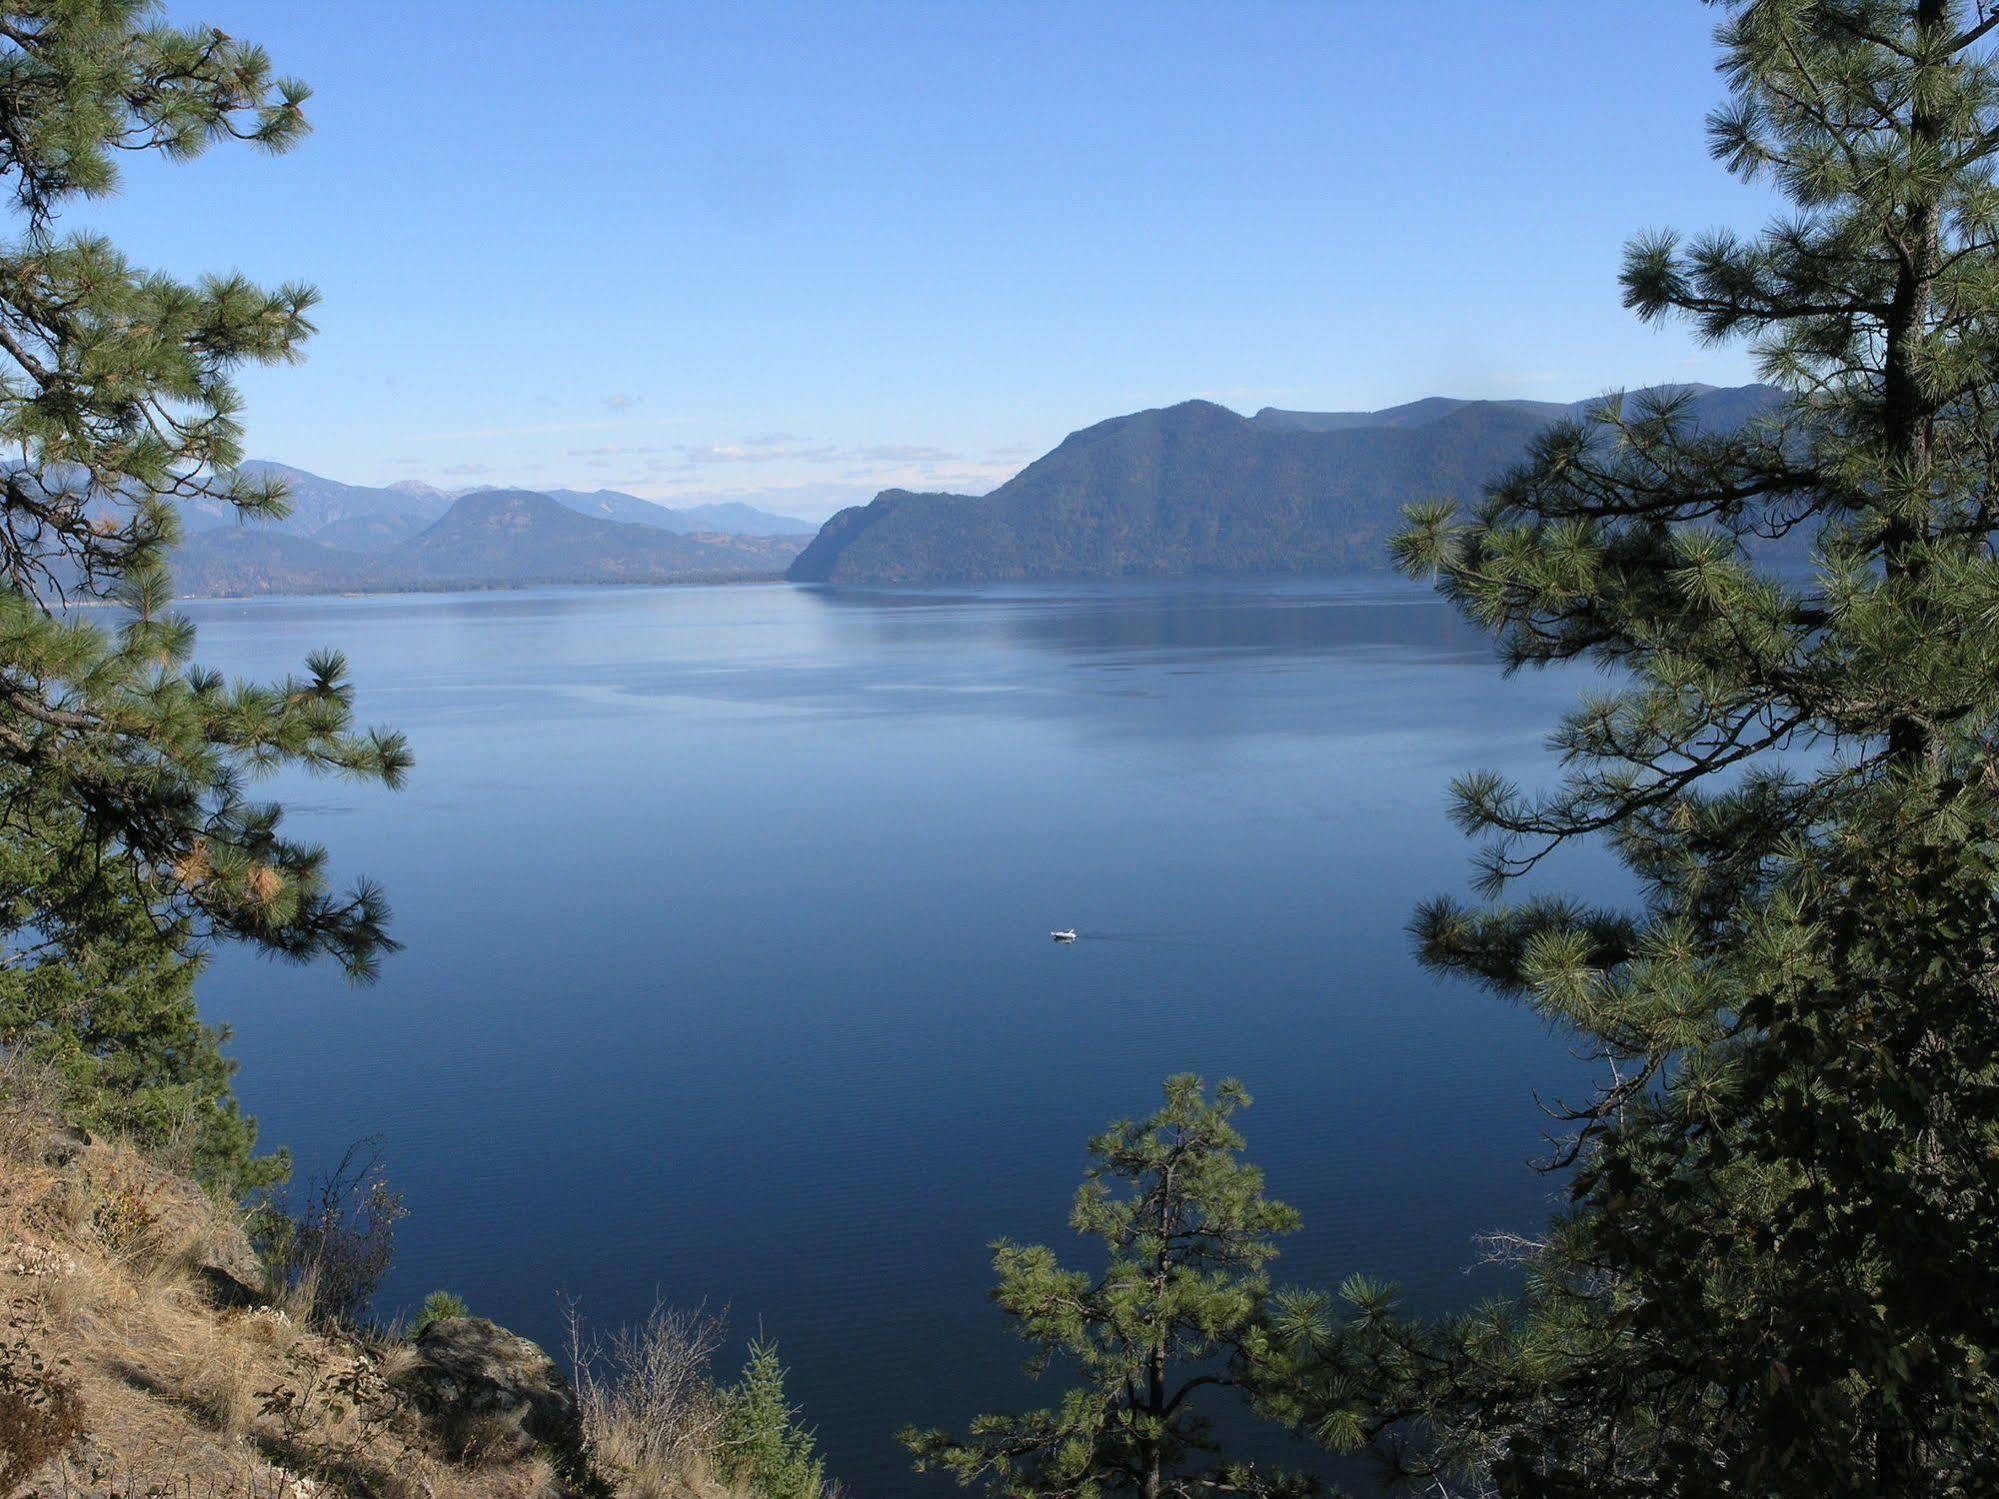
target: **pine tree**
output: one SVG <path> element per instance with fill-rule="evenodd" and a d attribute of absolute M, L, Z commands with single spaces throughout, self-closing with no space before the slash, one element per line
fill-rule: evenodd
<path fill-rule="evenodd" d="M 1264 1196 L 1261 1173 L 1238 1158 L 1244 1142 L 1230 1118 L 1251 1101 L 1238 1084 L 1225 1080 L 1210 1103 L 1198 1078 L 1184 1074 L 1166 1082 L 1164 1107 L 1144 1121 L 1119 1121 L 1089 1145 L 1092 1160 L 1069 1220 L 1076 1232 L 1103 1240 L 1108 1264 L 1099 1276 L 1064 1268 L 1051 1248 L 1000 1242 L 994 1246 L 997 1303 L 1036 1350 L 1026 1367 L 1037 1378 L 1061 1362 L 1080 1379 L 1056 1409 L 978 1417 L 964 1438 L 937 1431 L 903 1433 L 921 1471 L 937 1469 L 1011 1499 L 1127 1493 L 1160 1496 L 1314 1493 L 1311 1480 L 1223 1462 L 1200 1403 L 1210 1391 L 1243 1386 L 1266 1349 L 1267 1266 L 1277 1253 L 1273 1240 L 1299 1226 L 1295 1211 Z"/>
<path fill-rule="evenodd" d="M 818 1455 L 814 1433 L 799 1424 L 797 1408 L 791 1404 L 785 1390 L 785 1371 L 775 1343 L 760 1339 L 751 1341 L 740 1380 L 724 1392 L 721 1418 L 716 1437 L 716 1466 L 722 1477 L 760 1499 L 819 1499 L 826 1489 L 824 1460 Z"/>
<path fill-rule="evenodd" d="M 1484 907 L 1432 904 L 1414 922 L 1424 960 L 1520 999 L 1594 1047 L 1607 1081 L 1569 1110 L 1569 1203 L 1538 1240 L 1522 1245 L 1523 1293 L 1440 1325 L 1403 1319 L 1388 1289 L 1355 1281 L 1338 1313 L 1329 1298 L 1293 1298 L 1285 1327 L 1300 1366 L 1272 1407 L 1342 1447 L 1381 1439 L 1404 1467 L 1498 1495 L 1937 1495 L 1999 1492 L 1999 762 L 1999 565 L 1992 548 L 1999 521 L 1999 197 L 1992 182 L 1999 137 L 1998 13 L 1952 0 L 1736 0 L 1717 31 L 1732 99 L 1709 121 L 1714 153 L 1736 175 L 1775 182 L 1791 209 L 1757 236 L 1645 237 L 1627 250 L 1624 298 L 1646 320 L 1683 317 L 1708 341 L 1745 340 L 1784 402 L 1742 431 L 1700 430 L 1683 393 L 1605 406 L 1548 432 L 1474 515 L 1415 511 L 1399 557 L 1498 638 L 1508 667 L 1593 659 L 1614 674 L 1559 730 L 1563 780 L 1545 796 L 1481 775 L 1455 788 L 1458 820 L 1482 837 Z M 1557 847 L 1598 834 L 1610 840 L 1641 892 L 1631 910 L 1504 894 Z"/>
<path fill-rule="evenodd" d="M 185 1000 L 188 965 L 211 941 L 242 941 L 287 959 L 328 955 L 365 978 L 388 945 L 381 894 L 365 882 L 344 893 L 328 888 L 323 850 L 284 835 L 280 808 L 248 794 L 253 779 L 286 766 L 397 784 L 409 760 L 399 735 L 355 729 L 344 661 L 334 652 L 311 657 L 303 674 L 270 684 L 233 683 L 194 663 L 192 624 L 172 612 L 168 561 L 185 503 L 223 501 L 247 517 L 282 514 L 282 487 L 242 475 L 236 370 L 299 358 L 316 294 L 303 285 L 264 290 L 233 274 L 186 282 L 132 265 L 104 238 L 59 232 L 64 207 L 114 191 L 121 156 L 185 159 L 222 140 L 282 152 L 303 135 L 305 86 L 276 76 L 264 51 L 212 28 L 167 26 L 143 0 L 38 0 L 0 7 L 0 175 L 16 215 L 15 235 L 0 248 L 0 662 L 0 883 L 6 897 L 0 1044 L 70 1050 L 71 1070 L 93 1065 L 133 1086 L 188 1086 L 221 1125 L 226 1068 Z M 114 604 L 110 618 L 76 605 Z"/>
<path fill-rule="evenodd" d="M 122 1136 L 168 1160 L 223 1196 L 237 1198 L 285 1178 L 290 1164 L 285 1153 L 256 1157 L 257 1123 L 240 1112 L 231 1087 L 237 1064 L 224 1055 L 228 1029 L 202 1023 L 193 992 L 204 962 L 160 930 L 149 908 L 106 890 L 84 856 L 42 856 L 26 863 L 27 847 L 0 839 L 0 913 L 9 930 L 38 919 L 46 952 L 0 971 L 0 1035 L 11 1050 L 50 1070 L 76 1123 Z"/>

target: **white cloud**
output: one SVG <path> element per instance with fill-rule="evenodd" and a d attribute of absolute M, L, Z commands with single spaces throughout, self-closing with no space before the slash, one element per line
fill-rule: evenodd
<path fill-rule="evenodd" d="M 419 442 L 492 440 L 579 432 L 612 430 L 633 431 L 696 423 L 710 419 L 697 416 L 675 416 L 660 418 L 650 418 L 637 422 L 615 419 L 504 426 L 413 434 L 404 440 Z"/>
<path fill-rule="evenodd" d="M 910 444 L 878 444 L 848 449 L 847 456 L 854 460 L 874 462 L 925 462 L 960 461 L 963 455 L 934 447 Z"/>
<path fill-rule="evenodd" d="M 687 464 L 698 465 L 787 461 L 809 463 L 824 461 L 840 451 L 834 444 L 810 444 L 788 434 L 776 433 L 744 438 L 739 443 L 685 446 L 680 449 Z"/>

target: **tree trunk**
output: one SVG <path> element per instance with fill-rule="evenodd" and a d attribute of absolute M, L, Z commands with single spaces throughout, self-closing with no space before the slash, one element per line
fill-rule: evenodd
<path fill-rule="evenodd" d="M 1166 1414 L 1166 1349 L 1162 1341 L 1152 1349 L 1148 1360 L 1147 1381 L 1147 1410 L 1156 1422 L 1163 1424 Z M 1160 1499 L 1163 1489 L 1162 1452 L 1161 1444 L 1156 1433 L 1147 1442 L 1144 1499 Z"/>
<path fill-rule="evenodd" d="M 1905 203 L 1903 254 L 1884 330 L 1883 395 L 1883 432 L 1887 456 L 1921 481 L 1930 466 L 1930 403 L 1920 388 L 1918 372 L 1928 329 L 1934 278 L 1939 258 L 1939 205 L 1932 194 Z M 1915 549 L 1927 539 L 1927 525 L 1915 515 L 1899 514 L 1890 519 L 1883 537 L 1883 566 L 1890 581 L 1919 579 L 1924 564 Z M 1930 748 L 1928 727 L 1905 715 L 1897 715 L 1889 726 L 1889 751 L 1895 763 L 1909 766 L 1921 760 Z M 1941 133 L 1940 123 L 1919 95 L 1911 115 L 1911 134 L 1920 145 L 1935 144 Z M 1950 0 L 1918 0 L 1916 23 L 1919 32 L 1933 32 L 1949 21 Z"/>
<path fill-rule="evenodd" d="M 1888 455 L 1920 483 L 1926 483 L 1931 461 L 1932 399 L 1921 390 L 1918 373 L 1929 331 L 1934 279 L 1939 263 L 1940 206 L 1932 191 L 1905 203 L 1903 255 L 1885 329 L 1883 377 L 1883 427 Z M 1877 1419 L 1873 1436 L 1874 1492 L 1885 1497 L 1905 1493 L 1917 1466 L 1914 1435 L 1883 1412 Z M 1883 536 L 1883 565 L 1889 580 L 1918 581 L 1926 563 L 1915 551 L 1928 537 L 1927 520 L 1912 512 L 1892 518 Z M 1926 725 L 1900 714 L 1889 725 L 1889 753 L 1895 764 L 1912 767 L 1929 753 L 1931 736 Z M 1919 87 L 1911 114 L 1911 134 L 1920 148 L 1937 144 L 1942 126 Z M 1934 35 L 1953 20 L 1953 0 L 1918 0 L 1915 21 L 1918 32 Z"/>

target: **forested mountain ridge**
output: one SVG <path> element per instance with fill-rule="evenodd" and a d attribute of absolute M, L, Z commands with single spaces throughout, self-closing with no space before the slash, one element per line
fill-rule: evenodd
<path fill-rule="evenodd" d="M 1429 399 L 1375 413 L 1304 413 L 1265 409 L 1251 419 L 1201 399 L 1113 418 L 1077 432 L 994 491 L 982 497 L 890 491 L 832 517 L 791 566 L 793 581 L 896 582 L 1347 570 L 1383 566 L 1404 505 L 1418 499 L 1474 500 L 1487 483 L 1524 455 L 1530 438 L 1552 420 L 1596 404 Z M 1731 428 L 1779 398 L 1770 386 L 1688 387 L 1694 421 Z"/>

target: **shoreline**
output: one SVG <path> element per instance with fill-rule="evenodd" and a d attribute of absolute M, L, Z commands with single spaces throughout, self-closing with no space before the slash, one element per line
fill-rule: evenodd
<path fill-rule="evenodd" d="M 662 588 L 724 586 L 752 583 L 775 583 L 788 581 L 782 573 L 755 573 L 693 576 L 682 578 L 635 579 L 571 578 L 553 577 L 502 581 L 440 580 L 430 583 L 360 588 L 273 588 L 250 592 L 208 593 L 175 593 L 174 603 L 239 602 L 278 598 L 342 598 L 420 596 L 451 593 L 523 592 L 539 588 Z M 115 606 L 116 600 L 91 600 L 80 602 L 82 607 Z"/>

